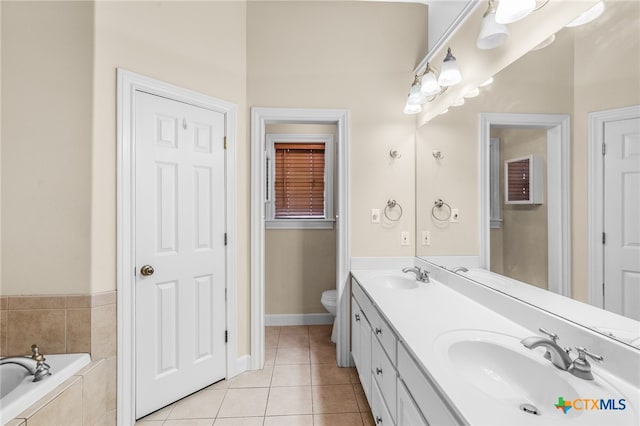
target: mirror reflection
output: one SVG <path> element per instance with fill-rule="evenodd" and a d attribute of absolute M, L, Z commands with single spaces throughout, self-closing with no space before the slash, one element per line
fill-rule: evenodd
<path fill-rule="evenodd" d="M 606 2 L 606 9 L 598 19 L 585 25 L 564 29 L 549 38 L 552 43 L 529 52 L 495 76 L 493 84 L 480 88 L 478 97 L 467 98 L 465 104 L 434 118 L 419 129 L 416 151 L 417 225 L 416 254 L 448 267 L 465 266 L 471 271 L 462 273 L 512 295 L 545 308 L 547 290 L 568 296 L 576 301 L 569 311 L 555 313 L 636 346 L 640 345 L 640 189 L 640 117 L 634 117 L 640 109 L 640 3 L 632 1 Z M 480 121 L 483 114 L 504 114 L 568 116 L 568 148 L 564 154 L 553 139 L 553 126 L 507 124 L 490 121 L 487 146 L 480 145 Z M 438 221 L 433 216 L 434 202 L 440 198 L 457 213 L 457 220 Z M 596 155 L 597 142 L 603 137 L 607 142 L 607 156 Z M 585 303 L 605 309 L 597 314 Z M 596 237 L 607 239 L 605 244 L 595 244 Z M 429 231 L 428 245 L 420 236 Z M 436 158 L 432 152 L 441 152 L 441 158 Z M 565 175 L 568 188 L 562 188 Z"/>

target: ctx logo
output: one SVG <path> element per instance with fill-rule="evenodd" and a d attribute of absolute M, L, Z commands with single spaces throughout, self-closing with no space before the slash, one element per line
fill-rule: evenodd
<path fill-rule="evenodd" d="M 572 408 L 579 411 L 586 410 L 626 410 L 626 399 L 620 399 L 616 400 L 612 399 L 575 399 L 571 401 L 565 401 L 563 397 L 560 396 L 557 403 L 553 405 L 558 409 L 562 410 L 565 414 Z"/>

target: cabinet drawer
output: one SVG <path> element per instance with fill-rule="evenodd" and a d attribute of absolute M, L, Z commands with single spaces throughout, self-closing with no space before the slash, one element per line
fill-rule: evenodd
<path fill-rule="evenodd" d="M 376 309 L 369 318 L 369 319 L 373 333 L 379 341 L 390 359 L 392 364 L 396 365 L 396 351 L 397 337 L 391 328 L 378 312 Z"/>
<path fill-rule="evenodd" d="M 391 417 L 396 421 L 396 380 L 397 376 L 395 368 L 383 350 L 380 342 L 376 339 L 372 339 L 372 354 L 371 367 L 374 380 L 377 384 L 382 394 L 384 400 L 389 410 Z"/>
<path fill-rule="evenodd" d="M 459 421 L 442 399 L 440 395 L 434 388 L 402 344 L 398 345 L 398 361 L 397 366 L 399 375 L 418 406 L 420 410 L 429 424 L 448 425 L 453 425 L 462 424 L 465 422 Z"/>
<path fill-rule="evenodd" d="M 375 311 L 373 304 L 369 298 L 356 280 L 352 278 L 352 295 L 356 300 L 365 316 L 371 321 L 371 317 Z"/>
<path fill-rule="evenodd" d="M 375 381 L 373 381 L 372 386 L 372 403 L 371 408 L 374 420 L 377 426 L 394 426 L 393 420 L 386 406 L 383 398 L 379 388 Z"/>

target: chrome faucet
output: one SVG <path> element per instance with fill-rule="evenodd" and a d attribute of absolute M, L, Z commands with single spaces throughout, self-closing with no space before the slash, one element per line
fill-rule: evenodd
<path fill-rule="evenodd" d="M 416 276 L 416 280 L 422 282 L 428 283 L 430 282 L 429 277 L 429 272 L 426 270 L 420 269 L 422 268 L 415 266 L 417 267 L 407 267 L 402 269 L 402 272 L 406 273 L 411 272 L 413 272 Z"/>
<path fill-rule="evenodd" d="M 557 344 L 558 335 L 550 332 L 541 327 L 539 330 L 549 336 L 549 339 L 537 336 L 533 336 L 525 338 L 521 342 L 526 348 L 531 349 L 541 346 L 547 349 L 544 357 L 548 359 L 558 368 L 568 372 L 577 377 L 587 380 L 594 380 L 591 370 L 591 366 L 586 357 L 586 355 L 597 361 L 603 361 L 604 357 L 592 353 L 582 347 L 577 347 L 578 357 L 573 361 L 569 355 L 570 349 L 566 349 Z"/>
<path fill-rule="evenodd" d="M 13 364 L 18 365 L 26 369 L 29 373 L 29 374 L 34 376 L 33 382 L 37 382 L 51 375 L 49 370 L 50 366 L 44 362 L 45 360 L 44 356 L 40 353 L 37 345 L 32 345 L 32 357 L 24 356 L 20 356 L 0 358 L 0 365 L 9 364 Z"/>

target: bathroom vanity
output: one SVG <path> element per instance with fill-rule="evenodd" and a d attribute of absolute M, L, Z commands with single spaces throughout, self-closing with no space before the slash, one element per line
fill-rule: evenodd
<path fill-rule="evenodd" d="M 586 330 L 569 331 L 565 320 L 526 312 L 526 307 L 515 307 L 530 320 L 561 335 L 558 344 L 585 347 L 592 352 L 603 352 L 604 360 L 601 364 L 590 362 L 594 380 L 585 380 L 555 367 L 545 356 L 545 348 L 527 349 L 520 341 L 528 336 L 540 336 L 541 340 L 548 338 L 517 315 L 509 315 L 492 306 L 494 297 L 505 297 L 498 304 L 509 311 L 519 302 L 496 293 L 482 295 L 478 285 L 452 272 L 424 263 L 432 275 L 429 283 L 420 282 L 411 274 L 404 274 L 399 270 L 353 270 L 351 288 L 351 332 L 352 356 L 377 425 L 415 426 L 433 424 L 511 424 L 530 425 L 569 424 L 638 424 L 637 406 L 640 400 L 637 369 L 640 356 L 611 340 L 602 343 L 599 336 Z M 600 410 L 572 409 L 564 410 L 556 407 L 561 396 L 566 401 L 603 399 L 610 409 Z M 578 356 L 575 350 L 570 353 L 572 360 Z"/>

